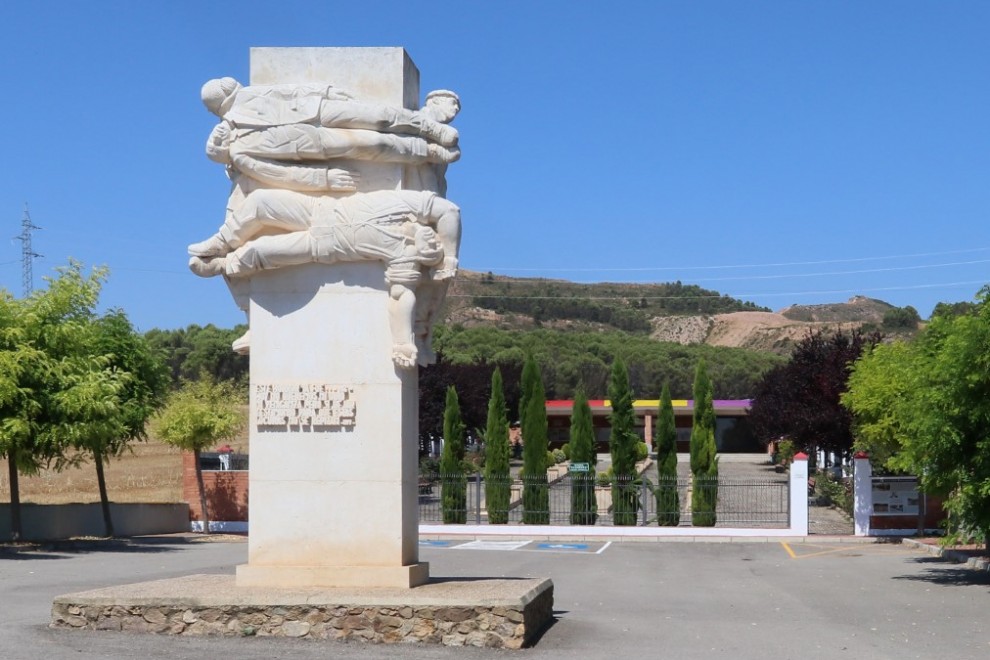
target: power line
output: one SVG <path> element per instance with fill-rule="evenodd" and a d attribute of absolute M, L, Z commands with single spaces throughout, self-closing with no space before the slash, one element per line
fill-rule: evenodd
<path fill-rule="evenodd" d="M 990 259 L 958 262 L 882 268 L 850 270 L 846 271 L 818 272 L 770 275 L 758 275 L 710 278 L 701 278 L 695 281 L 706 281 L 710 282 L 717 281 L 752 280 L 782 279 L 804 277 L 835 276 L 915 270 L 971 265 L 977 264 L 990 263 Z"/>
<path fill-rule="evenodd" d="M 732 269 L 786 267 L 851 263 L 899 259 L 967 254 L 990 251 L 990 246 L 970 249 L 923 253 L 877 256 L 854 258 L 754 264 L 743 264 L 708 266 L 684 266 L 638 267 L 623 268 L 615 267 L 601 267 L 585 268 L 581 267 L 555 268 L 515 267 L 478 267 L 479 271 L 504 272 L 508 271 L 517 272 L 638 272 L 671 271 L 724 270 Z"/>
<path fill-rule="evenodd" d="M 733 298 L 795 296 L 837 294 L 855 294 L 867 292 L 916 290 L 923 289 L 953 288 L 976 285 L 982 286 L 988 284 L 988 280 L 977 280 L 946 283 L 935 283 L 919 285 L 883 287 L 861 287 L 854 289 L 817 290 L 793 292 L 764 292 L 731 294 Z M 611 301 L 632 299 L 659 300 L 708 299 L 722 298 L 731 295 L 727 293 L 719 293 L 703 295 L 684 295 L 646 296 L 634 294 L 623 296 L 585 296 L 581 295 L 563 296 L 492 295 L 484 294 L 456 294 L 450 293 L 447 298 L 474 298 L 499 299 L 534 300 L 592 300 Z"/>

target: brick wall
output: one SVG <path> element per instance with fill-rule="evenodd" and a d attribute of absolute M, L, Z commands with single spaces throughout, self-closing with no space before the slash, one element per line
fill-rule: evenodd
<path fill-rule="evenodd" d="M 244 470 L 214 471 L 202 472 L 210 521 L 248 521 L 248 471 Z M 183 498 L 189 504 L 190 521 L 202 521 L 202 516 L 196 478 L 194 454 L 190 452 L 183 452 Z"/>
<path fill-rule="evenodd" d="M 944 500 L 940 497 L 927 495 L 921 492 L 921 497 L 925 499 L 923 520 L 921 524 L 923 529 L 942 529 L 947 515 L 943 507 Z M 900 529 L 916 529 L 919 525 L 918 515 L 891 516 L 870 515 L 870 528 L 879 530 Z"/>

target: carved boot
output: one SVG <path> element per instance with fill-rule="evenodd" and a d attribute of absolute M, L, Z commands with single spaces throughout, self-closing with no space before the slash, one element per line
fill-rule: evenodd
<path fill-rule="evenodd" d="M 460 150 L 457 148 L 448 149 L 432 143 L 427 143 L 427 161 L 431 163 L 449 164 L 457 161 L 460 157 Z"/>
<path fill-rule="evenodd" d="M 457 144 L 459 135 L 456 129 L 448 125 L 440 123 L 432 119 L 421 116 L 413 123 L 422 137 L 446 147 L 452 147 Z"/>
<path fill-rule="evenodd" d="M 230 252 L 232 248 L 224 238 L 219 234 L 215 234 L 205 240 L 188 246 L 188 253 L 192 256 L 206 258 L 224 256 Z"/>
<path fill-rule="evenodd" d="M 223 257 L 207 259 L 194 256 L 190 258 L 189 265 L 190 270 L 195 274 L 201 277 L 210 277 L 225 274 L 226 261 Z"/>

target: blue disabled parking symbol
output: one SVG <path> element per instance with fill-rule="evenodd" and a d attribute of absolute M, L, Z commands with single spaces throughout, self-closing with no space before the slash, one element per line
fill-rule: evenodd
<path fill-rule="evenodd" d="M 445 540 L 426 540 L 420 539 L 418 545 L 428 547 L 449 547 L 452 542 Z"/>
<path fill-rule="evenodd" d="M 587 551 L 588 547 L 588 544 L 564 543 L 541 543 L 536 546 L 540 549 L 553 550 Z"/>

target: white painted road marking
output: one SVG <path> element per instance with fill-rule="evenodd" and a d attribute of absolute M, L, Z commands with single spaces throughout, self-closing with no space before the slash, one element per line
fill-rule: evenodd
<path fill-rule="evenodd" d="M 530 541 L 488 541 L 476 540 L 456 546 L 450 549 L 496 550 L 516 550 L 530 543 Z"/>
<path fill-rule="evenodd" d="M 476 540 L 472 541 L 422 540 L 419 543 L 421 547 L 438 549 L 453 550 L 457 549 L 480 550 L 509 551 L 601 555 L 613 542 L 570 543 L 566 542 L 538 542 L 531 539 L 520 541 Z"/>

